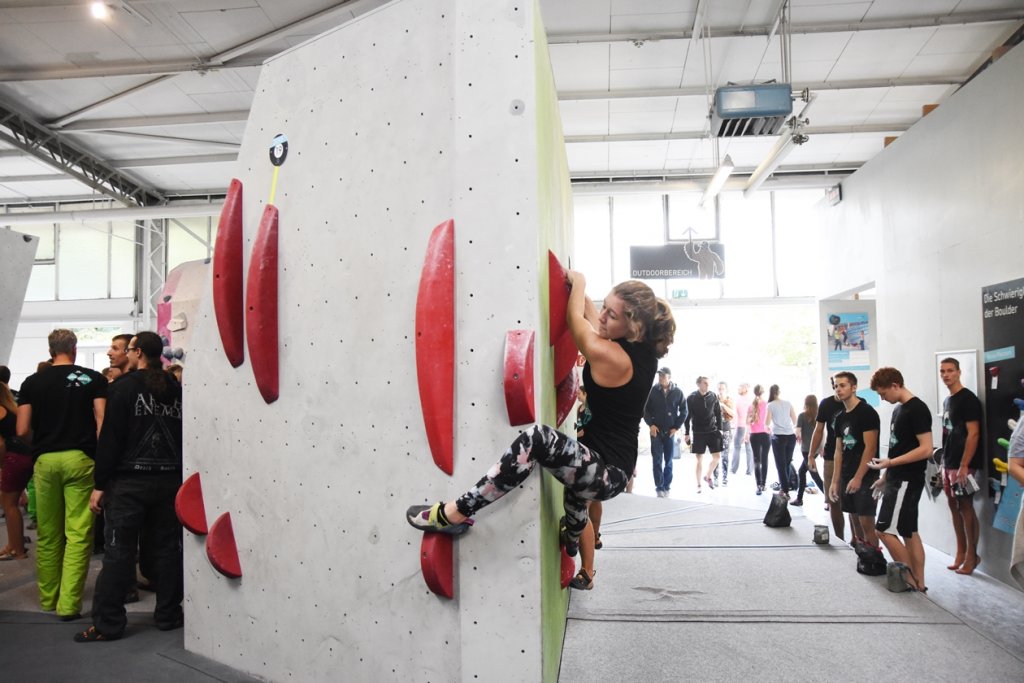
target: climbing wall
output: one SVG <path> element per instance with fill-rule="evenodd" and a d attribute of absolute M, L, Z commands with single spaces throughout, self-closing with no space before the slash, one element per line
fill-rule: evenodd
<path fill-rule="evenodd" d="M 263 68 L 238 162 L 237 179 L 220 225 L 207 298 L 200 307 L 187 354 L 185 476 L 193 476 L 178 503 L 186 531 L 186 648 L 270 680 L 535 681 L 556 678 L 567 597 L 559 586 L 557 541 L 558 485 L 536 475 L 505 501 L 480 513 L 474 530 L 453 543 L 450 599 L 429 590 L 421 570 L 422 536 L 404 521 L 405 507 L 452 497 L 473 485 L 519 432 L 509 421 L 503 385 L 506 336 L 511 329 L 535 333 L 533 398 L 538 421 L 555 422 L 555 395 L 548 315 L 548 250 L 565 261 L 571 237 L 569 189 L 555 95 L 538 8 L 528 1 L 404 0 L 383 7 L 269 61 Z M 452 331 L 451 475 L 435 464 L 434 440 L 447 440 L 427 429 L 445 409 L 444 391 L 422 391 L 417 377 L 444 378 L 446 329 Z M 451 262 L 438 255 L 435 228 L 451 221 Z M 451 308 L 424 306 L 423 293 L 441 291 L 451 282 Z"/>
<path fill-rule="evenodd" d="M 37 249 L 39 244 L 39 238 L 0 228 L 0 251 L 3 255 L 3 265 L 0 269 L 0 364 L 8 364 Z"/>

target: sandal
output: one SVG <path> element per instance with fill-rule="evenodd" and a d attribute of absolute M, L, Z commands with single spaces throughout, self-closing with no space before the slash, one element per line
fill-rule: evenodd
<path fill-rule="evenodd" d="M 579 590 L 591 590 L 593 587 L 593 575 L 588 575 L 585 570 L 581 567 L 575 577 L 570 582 L 568 587 Z M 596 575 L 596 570 L 594 572 Z"/>
<path fill-rule="evenodd" d="M 0 553 L 0 561 L 24 560 L 28 558 L 27 551 L 25 551 L 19 555 L 12 550 L 4 553 Z"/>
<path fill-rule="evenodd" d="M 594 548 L 596 549 L 600 549 L 604 546 L 601 540 L 601 536 L 598 532 L 596 535 Z"/>

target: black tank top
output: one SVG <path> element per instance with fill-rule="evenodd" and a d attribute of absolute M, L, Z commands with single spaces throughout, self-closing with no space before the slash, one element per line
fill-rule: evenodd
<path fill-rule="evenodd" d="M 633 368 L 632 380 L 620 387 L 608 388 L 598 385 L 593 379 L 589 362 L 585 364 L 582 376 L 592 417 L 580 442 L 603 457 L 604 463 L 621 468 L 629 475 L 633 472 L 637 458 L 639 426 L 657 368 L 657 358 L 652 347 L 645 343 L 632 343 L 621 340 L 615 340 L 629 355 Z"/>

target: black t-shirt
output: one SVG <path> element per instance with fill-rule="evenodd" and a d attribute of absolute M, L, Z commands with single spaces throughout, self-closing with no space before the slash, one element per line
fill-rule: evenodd
<path fill-rule="evenodd" d="M 90 457 L 94 457 L 96 444 L 96 425 L 94 415 L 94 399 L 106 398 L 107 382 L 99 372 L 76 365 L 54 365 L 26 378 L 19 391 L 19 404 L 32 406 L 31 426 L 33 434 L 32 453 L 34 458 L 45 453 L 73 450 L 80 450 Z"/>
<path fill-rule="evenodd" d="M 834 460 L 835 448 L 835 419 L 840 412 L 845 410 L 843 403 L 837 399 L 833 395 L 823 399 L 819 404 L 816 421 L 825 425 L 825 436 L 823 442 L 823 456 L 824 460 L 830 461 Z M 806 447 L 810 447 L 809 441 Z"/>
<path fill-rule="evenodd" d="M 842 464 L 841 477 L 844 481 L 854 478 L 865 450 L 864 433 L 871 431 L 880 431 L 880 418 L 876 410 L 864 401 L 860 400 L 852 411 L 843 410 L 835 419 L 835 429 L 837 442 L 842 445 Z M 878 476 L 877 471 L 869 469 L 864 479 Z"/>
<path fill-rule="evenodd" d="M 888 458 L 892 459 L 915 450 L 919 446 L 918 435 L 931 432 L 931 414 L 927 405 L 915 396 L 903 404 L 896 406 L 891 416 Z M 928 460 L 924 459 L 907 464 L 887 468 L 887 478 L 905 481 L 915 478 L 923 478 Z"/>
<path fill-rule="evenodd" d="M 978 421 L 979 437 L 978 444 L 969 465 L 969 469 L 981 469 L 983 463 L 982 448 L 980 433 L 983 416 L 981 403 L 975 394 L 967 388 L 963 388 L 955 394 L 949 396 L 944 400 L 942 425 L 943 429 L 943 457 L 944 467 L 957 470 L 961 465 L 967 438 L 967 422 Z"/>
<path fill-rule="evenodd" d="M 621 468 L 629 475 L 633 472 L 637 460 L 639 426 L 644 413 L 644 409 L 657 368 L 657 358 L 651 345 L 616 340 L 629 356 L 633 366 L 633 375 L 631 381 L 621 387 L 609 388 L 596 384 L 592 376 L 589 362 L 584 365 L 582 376 L 587 395 L 587 403 L 592 416 L 579 442 L 601 455 L 605 463 Z"/>

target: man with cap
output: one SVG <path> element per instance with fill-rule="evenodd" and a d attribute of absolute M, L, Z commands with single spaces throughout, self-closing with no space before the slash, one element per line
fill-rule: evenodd
<path fill-rule="evenodd" d="M 677 445 L 674 437 L 686 418 L 686 405 L 682 391 L 671 380 L 671 370 L 663 366 L 658 372 L 658 383 L 652 387 L 644 412 L 644 419 L 650 428 L 651 449 L 653 465 L 653 477 L 658 497 L 668 497 L 673 477 L 673 459 Z"/>

